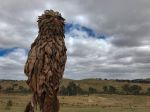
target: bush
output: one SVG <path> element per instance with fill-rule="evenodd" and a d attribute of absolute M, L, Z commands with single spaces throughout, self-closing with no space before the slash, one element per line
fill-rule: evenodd
<path fill-rule="evenodd" d="M 8 106 L 12 106 L 12 100 L 8 100 L 7 105 Z"/>
<path fill-rule="evenodd" d="M 76 95 L 77 95 L 77 91 L 76 84 L 74 82 L 70 82 L 67 87 L 67 91 L 69 96 Z"/>
<path fill-rule="evenodd" d="M 10 108 L 11 108 L 13 104 L 12 100 L 8 100 L 7 104 L 6 105 L 5 109 L 10 110 Z"/>
<path fill-rule="evenodd" d="M 68 91 L 67 93 L 67 88 L 64 87 L 66 86 L 61 86 L 60 89 L 59 94 L 62 95 L 67 95 Z"/>
<path fill-rule="evenodd" d="M 109 86 L 108 88 L 108 92 L 113 94 L 116 93 L 116 88 L 112 86 Z"/>
<path fill-rule="evenodd" d="M 19 86 L 19 90 L 24 90 L 24 87 L 23 86 Z"/>
<path fill-rule="evenodd" d="M 150 95 L 150 88 L 147 89 L 147 94 Z"/>
<path fill-rule="evenodd" d="M 85 90 L 84 92 L 80 87 L 81 86 L 74 83 L 75 82 L 70 82 L 67 87 L 63 86 L 60 87 L 59 91 L 59 95 L 69 95 L 69 96 L 81 94 L 85 94 Z"/>
<path fill-rule="evenodd" d="M 139 94 L 142 89 L 140 86 L 136 85 L 132 85 L 130 88 L 131 95 L 132 94 L 136 95 Z"/>
<path fill-rule="evenodd" d="M 89 94 L 93 94 L 98 92 L 97 91 L 95 88 L 89 87 Z"/>
<path fill-rule="evenodd" d="M 0 84 L 0 90 L 2 90 L 2 86 Z"/>
<path fill-rule="evenodd" d="M 22 93 L 30 93 L 31 91 L 32 90 L 22 87 L 24 86 L 19 86 L 19 91 Z"/>
<path fill-rule="evenodd" d="M 123 91 L 127 94 L 134 94 L 135 95 L 140 94 L 141 89 L 142 90 L 141 86 L 135 85 L 131 85 L 131 86 L 127 84 L 124 84 L 126 85 L 122 86 Z"/>
<path fill-rule="evenodd" d="M 106 93 L 108 92 L 108 87 L 107 86 L 103 86 L 103 90 L 105 94 Z"/>
<path fill-rule="evenodd" d="M 116 88 L 116 87 L 110 85 L 108 86 L 103 86 L 103 92 L 106 93 L 115 94 L 117 89 Z"/>
<path fill-rule="evenodd" d="M 14 90 L 14 88 L 12 87 L 7 87 L 4 91 L 7 93 L 13 92 Z"/>
<path fill-rule="evenodd" d="M 130 92 L 130 86 L 127 84 L 126 84 L 122 86 L 122 90 L 127 94 L 131 93 Z"/>
<path fill-rule="evenodd" d="M 12 85 L 13 87 L 17 87 L 19 85 L 17 83 Z"/>
<path fill-rule="evenodd" d="M 66 88 L 66 90 L 64 87 L 60 89 L 63 89 L 63 92 L 70 96 L 80 94 L 83 92 L 81 88 L 80 89 L 80 85 L 76 85 L 74 82 L 70 82 Z"/>

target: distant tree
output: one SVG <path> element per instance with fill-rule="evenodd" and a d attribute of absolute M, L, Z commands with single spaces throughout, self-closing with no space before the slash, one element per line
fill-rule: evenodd
<path fill-rule="evenodd" d="M 148 87 L 147 92 L 150 96 L 150 88 L 149 89 Z"/>
<path fill-rule="evenodd" d="M 66 90 L 65 86 L 61 86 L 60 89 L 59 94 L 62 95 L 67 95 L 67 88 Z"/>
<path fill-rule="evenodd" d="M 110 93 L 114 93 L 112 94 L 116 93 L 116 88 L 110 85 L 108 88 L 108 92 Z"/>
<path fill-rule="evenodd" d="M 19 91 L 22 93 L 30 93 L 31 91 L 32 90 L 22 87 L 24 86 L 19 86 Z"/>
<path fill-rule="evenodd" d="M 75 83 L 74 82 L 70 82 L 67 87 L 67 91 L 69 96 L 76 95 L 77 95 L 77 87 Z"/>
<path fill-rule="evenodd" d="M 13 92 L 14 88 L 12 87 L 8 87 L 3 91 L 10 93 L 8 92 Z"/>
<path fill-rule="evenodd" d="M 2 90 L 2 86 L 0 84 L 0 92 Z"/>
<path fill-rule="evenodd" d="M 25 88 L 23 86 L 19 86 L 19 90 L 23 90 Z"/>
<path fill-rule="evenodd" d="M 77 85 L 77 94 L 83 94 L 84 92 L 80 86 L 81 85 Z"/>
<path fill-rule="evenodd" d="M 96 78 L 96 80 L 103 80 L 100 78 Z"/>
<path fill-rule="evenodd" d="M 105 94 L 106 93 L 108 92 L 108 87 L 107 86 L 103 86 L 103 90 Z"/>
<path fill-rule="evenodd" d="M 140 93 L 141 89 L 142 90 L 141 86 L 136 85 L 132 85 L 131 87 L 130 85 L 130 90 L 131 94 L 135 94 L 135 95 Z"/>
<path fill-rule="evenodd" d="M 89 87 L 89 94 L 93 94 L 98 92 L 97 91 L 95 88 Z"/>
<path fill-rule="evenodd" d="M 8 100 L 7 104 L 6 105 L 5 109 L 10 110 L 11 106 L 13 105 L 12 100 Z"/>
<path fill-rule="evenodd" d="M 73 82 L 69 82 L 68 86 L 67 87 L 61 86 L 60 89 L 59 94 L 62 95 L 67 95 L 71 96 L 74 95 L 83 94 L 84 92 L 80 87 L 80 85 Z"/>
<path fill-rule="evenodd" d="M 127 84 L 126 84 L 122 86 L 122 90 L 127 94 L 131 93 L 130 92 L 130 86 Z"/>
<path fill-rule="evenodd" d="M 12 106 L 12 100 L 8 100 L 7 105 L 8 106 Z"/>
<path fill-rule="evenodd" d="M 137 95 L 135 94 L 140 94 L 141 89 L 142 90 L 141 86 L 135 85 L 131 85 L 131 86 L 127 84 L 126 84 L 122 86 L 122 90 L 127 94 L 132 94 Z"/>
<path fill-rule="evenodd" d="M 19 85 L 18 84 L 16 83 L 11 86 L 15 87 Z"/>

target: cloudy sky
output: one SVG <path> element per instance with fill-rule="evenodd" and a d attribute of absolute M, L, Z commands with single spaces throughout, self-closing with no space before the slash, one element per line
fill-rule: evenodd
<path fill-rule="evenodd" d="M 24 79 L 28 78 L 23 74 L 23 69 L 31 43 L 33 42 L 37 35 L 38 30 L 37 25 L 37 17 L 42 14 L 43 11 L 47 9 L 53 9 L 61 12 L 63 16 L 66 20 L 65 33 L 65 40 L 68 51 L 67 49 L 68 58 L 65 71 L 64 77 L 67 78 L 77 79 L 90 78 L 96 78 L 123 79 L 131 79 L 146 78 L 150 77 L 150 0 L 52 0 L 54 1 L 46 0 L 0 0 L 0 79 Z"/>

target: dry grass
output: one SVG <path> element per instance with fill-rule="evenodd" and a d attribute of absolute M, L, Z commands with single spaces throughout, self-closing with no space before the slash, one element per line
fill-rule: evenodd
<path fill-rule="evenodd" d="M 82 96 L 59 96 L 61 107 L 61 108 L 60 112 L 100 112 L 150 112 L 150 96 L 143 96 L 125 95 L 103 95 L 104 94 L 100 95 Z M 0 94 L 0 108 L 1 112 L 23 112 L 24 109 L 31 96 L 29 93 L 29 95 L 17 94 Z M 12 108 L 11 106 L 10 109 L 6 109 L 6 105 L 9 99 L 10 100 L 13 102 Z"/>
<path fill-rule="evenodd" d="M 133 95 L 115 95 L 99 94 L 101 95 L 79 96 L 59 96 L 61 107 L 60 112 L 150 112 L 150 96 L 146 96 L 138 95 L 137 96 Z M 0 112 L 23 112 L 24 109 L 28 101 L 30 100 L 31 94 L 5 94 L 0 93 Z M 95 88 L 100 91 L 104 85 L 111 85 L 116 87 L 119 89 L 125 84 L 127 84 L 127 82 L 118 82 L 111 80 L 99 80 L 89 79 L 87 80 L 76 80 L 73 82 L 80 84 L 80 87 L 84 89 L 84 90 L 88 90 L 88 88 L 89 86 Z M 12 87 L 14 84 L 18 84 L 19 85 L 14 88 L 17 89 L 18 89 L 19 86 L 24 86 L 22 87 L 28 88 L 28 87 L 25 82 L 26 81 L 0 81 L 0 85 L 5 89 L 8 87 Z M 134 83 L 130 83 L 128 84 L 132 85 L 134 84 L 139 85 L 145 90 L 150 87 L 150 84 L 142 84 Z M 65 79 L 62 81 L 62 85 L 67 86 L 68 84 L 71 80 Z M 13 106 L 8 108 L 6 105 L 9 100 L 11 100 L 13 105 L 11 105 Z"/>

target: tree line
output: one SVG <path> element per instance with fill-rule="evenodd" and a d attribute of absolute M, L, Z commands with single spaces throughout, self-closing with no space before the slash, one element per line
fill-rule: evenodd
<path fill-rule="evenodd" d="M 98 91 L 97 89 L 92 87 L 88 87 L 88 89 L 86 90 L 81 88 L 80 85 L 80 84 L 75 83 L 72 81 L 73 82 L 68 82 L 70 83 L 66 86 L 62 85 L 59 90 L 59 95 L 65 96 L 82 95 L 99 94 L 118 94 L 135 95 L 150 95 L 150 88 L 146 88 L 148 89 L 144 92 L 141 86 L 137 85 L 132 85 L 126 84 L 122 86 L 120 87 L 122 88 L 117 88 L 111 85 L 103 86 L 101 90 Z M 4 89 L 0 84 L 0 92 L 9 93 L 31 93 L 31 90 L 22 86 L 19 86 L 18 84 L 14 84 L 10 87 L 8 87 Z"/>
<path fill-rule="evenodd" d="M 12 84 L 12 86 L 10 86 L 4 89 L 0 84 L 0 92 L 7 93 L 31 93 L 31 90 L 28 88 L 23 87 L 25 86 L 20 86 L 17 84 Z"/>
<path fill-rule="evenodd" d="M 142 91 L 142 87 L 138 85 L 132 85 L 126 84 L 124 85 L 119 89 L 111 85 L 107 86 L 103 86 L 102 91 L 98 91 L 98 90 L 92 87 L 90 87 L 89 86 L 88 91 L 83 90 L 80 86 L 80 85 L 73 82 L 70 82 L 67 87 L 63 86 L 60 87 L 60 91 L 59 94 L 62 95 L 72 96 L 73 95 L 82 95 L 89 94 L 87 95 L 94 94 L 119 94 L 134 95 L 150 95 L 150 88 L 148 88 L 146 92 L 144 92 Z"/>

